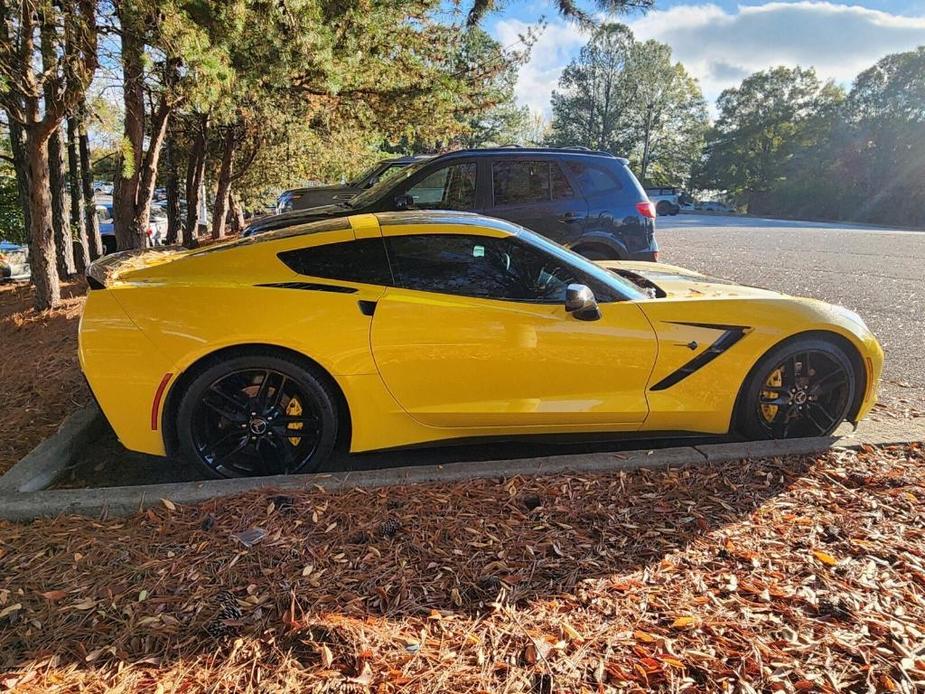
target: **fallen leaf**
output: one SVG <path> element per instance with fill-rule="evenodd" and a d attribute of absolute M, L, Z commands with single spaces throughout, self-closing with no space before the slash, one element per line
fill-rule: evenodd
<path fill-rule="evenodd" d="M 320 648 L 320 654 L 321 660 L 323 667 L 327 669 L 331 667 L 333 663 L 333 655 L 330 649 L 326 644 L 322 644 Z"/>
<path fill-rule="evenodd" d="M 61 590 L 53 590 L 51 591 L 44 592 L 39 595 L 50 601 L 54 602 L 62 599 L 68 595 L 67 591 Z"/>
<path fill-rule="evenodd" d="M 830 554 L 821 550 L 813 550 L 813 556 L 819 561 L 829 566 L 833 566 L 837 565 L 838 561 L 835 557 Z"/>
<path fill-rule="evenodd" d="M 680 616 L 676 618 L 672 624 L 672 628 L 681 629 L 689 627 L 697 623 L 697 618 L 688 615 L 686 616 Z"/>
<path fill-rule="evenodd" d="M 635 630 L 633 634 L 636 640 L 647 643 L 653 643 L 657 641 L 657 637 L 647 632 L 639 630 Z"/>
<path fill-rule="evenodd" d="M 166 498 L 162 498 L 161 501 L 164 506 L 171 512 L 176 511 L 176 507 L 173 502 Z"/>

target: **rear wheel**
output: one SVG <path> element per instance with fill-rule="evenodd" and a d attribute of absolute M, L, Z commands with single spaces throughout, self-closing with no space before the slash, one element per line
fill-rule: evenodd
<path fill-rule="evenodd" d="M 828 436 L 845 420 L 855 399 L 857 385 L 855 372 L 850 359 L 843 349 L 834 343 L 819 338 L 801 338 L 780 346 L 765 355 L 754 370 L 747 383 L 740 402 L 739 430 L 751 439 L 775 439 L 820 436 Z"/>
<path fill-rule="evenodd" d="M 666 216 L 671 214 L 673 206 L 670 202 L 663 200 L 657 203 L 656 207 L 656 211 L 658 216 Z"/>
<path fill-rule="evenodd" d="M 338 420 L 336 400 L 326 383 L 297 361 L 274 355 L 249 355 L 231 358 L 208 368 L 194 379 L 181 400 L 177 417 L 177 430 L 181 452 L 186 459 L 196 463 L 214 477 L 237 477 L 311 472 L 329 457 L 336 441 Z"/>

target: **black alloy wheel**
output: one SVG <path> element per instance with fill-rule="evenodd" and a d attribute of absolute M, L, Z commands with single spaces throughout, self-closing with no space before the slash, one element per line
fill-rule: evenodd
<path fill-rule="evenodd" d="M 330 455 L 336 436 L 336 405 L 327 386 L 297 362 L 275 357 L 238 357 L 212 367 L 198 376 L 185 394 L 178 412 L 177 426 L 182 454 L 198 463 L 213 476 L 230 477 L 287 474 L 312 471 Z"/>
<path fill-rule="evenodd" d="M 743 419 L 744 433 L 755 439 L 778 439 L 823 436 L 829 436 L 847 417 L 856 395 L 856 383 L 855 372 L 848 357 L 840 347 L 827 341 L 811 339 L 797 341 L 771 352 L 756 369 L 748 388 Z"/>

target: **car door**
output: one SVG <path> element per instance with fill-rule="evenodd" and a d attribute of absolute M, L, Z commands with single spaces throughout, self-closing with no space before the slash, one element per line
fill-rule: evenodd
<path fill-rule="evenodd" d="M 577 186 L 573 186 L 557 161 L 553 159 L 530 159 L 510 157 L 503 157 L 492 160 L 489 182 L 490 188 L 490 207 L 484 211 L 488 215 L 512 221 L 563 245 L 569 245 L 581 235 L 588 215 L 588 206 Z"/>
<path fill-rule="evenodd" d="M 377 368 L 391 394 L 412 417 L 424 424 L 441 427 L 503 427 L 507 430 L 536 427 L 605 427 L 623 431 L 637 429 L 648 413 L 644 389 L 656 356 L 655 334 L 639 307 L 631 301 L 608 301 L 608 287 L 602 287 L 562 260 L 511 235 L 484 236 L 470 232 L 407 234 L 401 226 L 386 226 L 382 227 L 396 286 L 388 288 L 376 306 L 370 340 Z M 580 321 L 564 310 L 564 288 L 573 281 L 589 284 L 602 301 L 599 321 Z"/>

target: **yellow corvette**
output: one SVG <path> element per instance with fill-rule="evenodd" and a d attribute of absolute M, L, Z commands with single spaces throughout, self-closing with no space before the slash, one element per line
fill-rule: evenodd
<path fill-rule="evenodd" d="M 91 287 L 80 325 L 80 361 L 96 398 L 125 447 L 154 455 L 180 455 L 220 477 L 315 470 L 340 443 L 354 452 L 473 437 L 600 432 L 739 432 L 754 439 L 828 435 L 844 420 L 856 422 L 872 408 L 884 355 L 875 338 L 855 312 L 820 302 L 714 280 L 681 268 L 658 264 L 609 262 L 595 264 L 513 224 L 472 214 L 447 212 L 365 214 L 300 226 L 196 250 L 148 250 L 113 254 L 95 262 L 87 274 Z"/>

